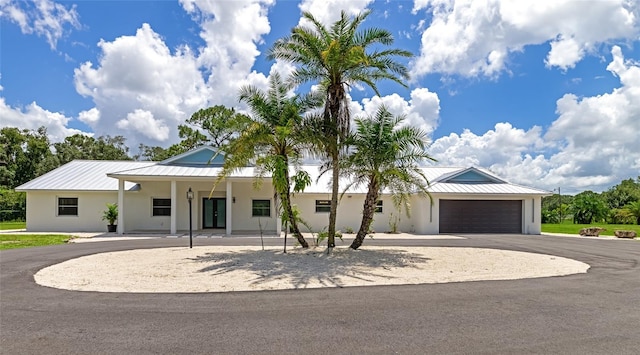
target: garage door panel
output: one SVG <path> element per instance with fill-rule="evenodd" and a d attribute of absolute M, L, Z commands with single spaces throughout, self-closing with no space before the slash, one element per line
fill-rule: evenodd
<path fill-rule="evenodd" d="M 522 233 L 522 202 L 519 200 L 440 200 L 440 233 Z"/>

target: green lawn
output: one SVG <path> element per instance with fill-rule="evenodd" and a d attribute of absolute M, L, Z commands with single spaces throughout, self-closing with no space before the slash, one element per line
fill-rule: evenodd
<path fill-rule="evenodd" d="M 44 234 L 21 234 L 23 235 L 0 234 L 0 250 L 6 249 L 10 249 L 52 245 L 63 244 L 72 238 L 72 236 L 66 235 Z"/>
<path fill-rule="evenodd" d="M 640 237 L 640 225 L 636 225 L 608 224 L 599 223 L 589 224 L 576 224 L 565 223 L 561 224 L 542 224 L 541 228 L 543 232 L 552 233 L 575 234 L 579 234 L 580 229 L 588 227 L 601 227 L 606 229 L 601 235 L 613 236 L 615 230 L 634 230 Z"/>
<path fill-rule="evenodd" d="M 0 230 L 6 230 L 21 229 L 25 229 L 26 227 L 26 222 L 14 221 L 10 221 L 8 222 L 0 222 Z"/>

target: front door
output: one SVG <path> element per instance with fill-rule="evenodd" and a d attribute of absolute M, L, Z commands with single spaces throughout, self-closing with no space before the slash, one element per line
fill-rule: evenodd
<path fill-rule="evenodd" d="M 226 228 L 226 198 L 203 198 L 203 228 L 220 228 L 218 229 Z"/>

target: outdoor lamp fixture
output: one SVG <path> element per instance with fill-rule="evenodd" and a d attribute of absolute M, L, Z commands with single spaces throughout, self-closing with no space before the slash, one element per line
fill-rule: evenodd
<path fill-rule="evenodd" d="M 192 248 L 192 201 L 194 197 L 194 194 L 190 186 L 187 192 L 187 199 L 189 203 L 189 247 Z"/>

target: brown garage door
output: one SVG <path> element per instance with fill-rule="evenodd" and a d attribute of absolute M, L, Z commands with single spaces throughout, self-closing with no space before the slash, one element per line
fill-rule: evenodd
<path fill-rule="evenodd" d="M 517 200 L 440 200 L 440 233 L 522 233 L 522 201 Z"/>

